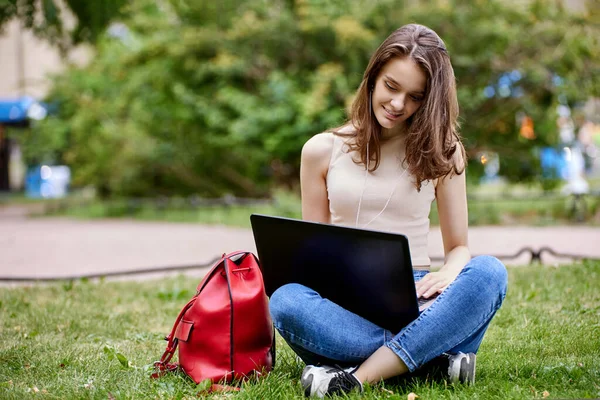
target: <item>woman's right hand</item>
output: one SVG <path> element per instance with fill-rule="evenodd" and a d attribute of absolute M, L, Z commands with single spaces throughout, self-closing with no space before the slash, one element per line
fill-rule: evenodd
<path fill-rule="evenodd" d="M 444 291 L 449 284 L 453 282 L 458 274 L 451 270 L 439 270 L 441 271 L 431 272 L 426 275 L 416 283 L 417 297 L 429 298 Z"/>

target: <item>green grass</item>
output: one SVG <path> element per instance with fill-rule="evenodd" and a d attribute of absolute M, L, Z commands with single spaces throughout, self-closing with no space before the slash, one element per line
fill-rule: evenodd
<path fill-rule="evenodd" d="M 273 202 L 255 205 L 238 205 L 202 207 L 192 207 L 183 199 L 173 199 L 164 203 L 150 201 L 136 202 L 120 199 L 102 202 L 95 200 L 82 201 L 74 199 L 48 201 L 46 215 L 63 215 L 78 218 L 132 218 L 140 220 L 217 224 L 249 228 L 249 214 L 256 213 L 301 218 L 301 205 L 299 197 L 291 193 L 278 192 Z M 580 214 L 573 210 L 573 199 L 568 197 L 550 196 L 543 196 L 536 198 L 504 198 L 495 200 L 478 198 L 469 200 L 469 222 L 470 226 L 485 225 L 527 225 L 540 226 L 577 223 L 596 225 L 600 222 L 600 197 L 589 196 L 584 199 L 585 207 Z M 436 226 L 439 222 L 435 201 L 430 215 L 431 223 Z"/>
<path fill-rule="evenodd" d="M 172 374 L 155 381 L 149 378 L 151 364 L 164 350 L 163 336 L 168 333 L 179 310 L 194 293 L 197 279 L 180 276 L 150 281 L 89 282 L 82 281 L 15 287 L 0 287 L 0 399 L 40 398 L 50 399 L 194 399 L 199 389 L 182 374 Z M 447 399 L 505 399 L 542 398 L 546 390 L 551 398 L 600 398 L 600 262 L 586 262 L 562 267 L 533 266 L 509 268 L 509 290 L 505 303 L 491 324 L 478 355 L 477 384 L 471 387 L 413 378 L 402 385 L 386 383 L 368 387 L 363 399 L 406 399 L 408 393 L 414 392 L 422 399 L 442 398 Z M 214 395 L 210 398 L 265 399 L 303 398 L 298 379 L 303 366 L 279 337 L 277 368 L 264 379 L 243 384 L 243 390 L 236 394 Z M 360 399 L 356 393 L 349 398 Z"/>
<path fill-rule="evenodd" d="M 249 216 L 254 213 L 301 219 L 301 205 L 299 196 L 292 193 L 279 191 L 275 195 L 273 201 L 265 201 L 251 205 L 234 204 L 230 205 L 198 206 L 191 205 L 189 199 L 181 198 L 175 198 L 167 199 L 161 204 L 160 200 L 147 200 L 139 201 L 123 199 L 117 199 L 108 201 L 90 200 L 85 200 L 75 197 L 62 200 L 50 200 L 47 204 L 45 215 L 58 216 L 66 216 L 84 219 L 109 218 L 132 218 L 138 220 L 197 223 L 250 228 Z"/>
<path fill-rule="evenodd" d="M 43 203 L 47 201 L 45 199 L 37 198 L 30 198 L 26 196 L 24 192 L 0 192 L 0 206 L 5 205 L 15 205 L 30 204 Z"/>
<path fill-rule="evenodd" d="M 494 225 L 516 225 L 539 226 L 575 224 L 597 225 L 600 221 L 597 216 L 600 209 L 600 197 L 594 197 L 590 195 L 582 199 L 580 203 L 575 204 L 572 197 L 544 196 L 529 198 L 500 198 L 496 199 L 484 198 L 478 198 L 470 199 L 468 203 L 469 226 Z M 439 221 L 435 202 L 430 217 L 432 224 L 437 225 Z"/>
<path fill-rule="evenodd" d="M 287 212 L 274 205 L 242 206 L 238 205 L 228 206 L 218 206 L 203 208 L 174 208 L 160 209 L 151 205 L 141 206 L 133 210 L 128 209 L 125 201 L 114 201 L 112 202 L 94 202 L 82 207 L 75 207 L 51 212 L 47 215 L 66 216 L 83 219 L 126 218 L 133 218 L 137 220 L 148 221 L 182 222 L 191 223 L 198 223 L 212 225 L 222 225 L 249 228 L 250 224 L 249 216 L 253 213 L 301 218 L 301 211 L 296 211 Z"/>

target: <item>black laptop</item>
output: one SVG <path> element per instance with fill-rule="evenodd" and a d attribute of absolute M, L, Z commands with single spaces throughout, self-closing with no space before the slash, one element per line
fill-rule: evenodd
<path fill-rule="evenodd" d="M 253 214 L 250 219 L 268 297 L 280 286 L 289 283 L 300 283 L 317 291 L 322 296 L 389 331 L 396 333 L 419 316 L 419 311 L 407 236 L 399 234 L 366 230 L 278 217 Z"/>

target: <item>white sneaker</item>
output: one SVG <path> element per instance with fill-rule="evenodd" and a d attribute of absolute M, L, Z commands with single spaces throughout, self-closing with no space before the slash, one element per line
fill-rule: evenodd
<path fill-rule="evenodd" d="M 449 362 L 448 373 L 450 381 L 453 383 L 459 382 L 471 385 L 475 383 L 476 359 L 476 355 L 473 353 L 466 353 L 459 352 L 458 354 L 449 356 Z"/>
<path fill-rule="evenodd" d="M 336 366 L 325 366 L 319 367 L 310 365 L 304 368 L 301 378 L 301 383 L 306 397 L 314 396 L 322 398 L 336 394 L 347 393 L 358 388 L 361 393 L 363 390 L 362 384 L 353 374 L 357 368 L 353 368 L 343 369 Z"/>

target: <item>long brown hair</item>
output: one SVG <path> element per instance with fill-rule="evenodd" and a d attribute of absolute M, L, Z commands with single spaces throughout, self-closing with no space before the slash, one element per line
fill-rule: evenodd
<path fill-rule="evenodd" d="M 457 147 L 466 163 L 465 151 L 458 133 L 458 105 L 454 72 L 444 43 L 434 31 L 424 26 L 416 24 L 408 24 L 394 31 L 380 46 L 371 58 L 352 105 L 349 119 L 354 129 L 352 133 L 341 133 L 343 126 L 332 131 L 337 135 L 355 137 L 348 150 L 360 153 L 360 162 L 367 166 L 367 159 L 375 161 L 368 164 L 371 171 L 378 169 L 381 155 L 381 127 L 377 121 L 371 107 L 372 90 L 381 71 L 387 62 L 396 57 L 411 57 L 424 72 L 427 80 L 423 102 L 418 109 L 407 121 L 405 161 L 409 172 L 414 176 L 416 188 L 420 190 L 422 182 L 446 176 L 452 173 L 461 174 L 464 170 L 464 163 L 457 163 L 453 157 Z"/>

